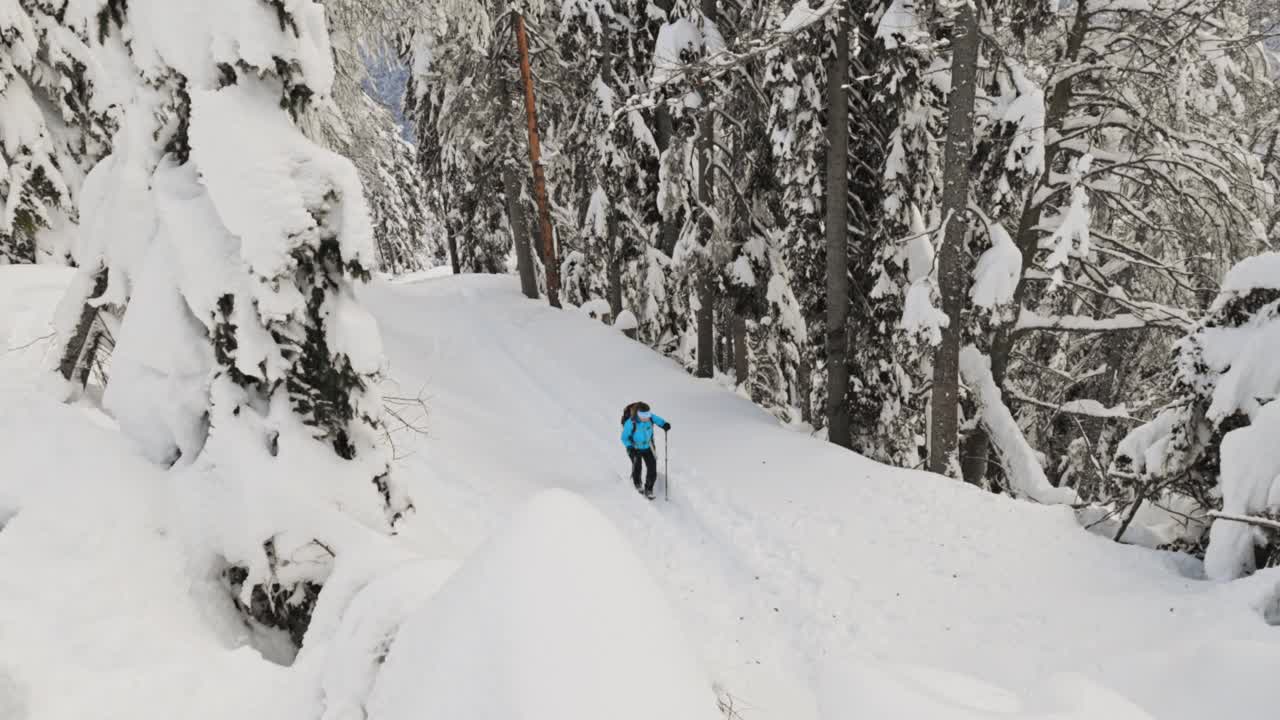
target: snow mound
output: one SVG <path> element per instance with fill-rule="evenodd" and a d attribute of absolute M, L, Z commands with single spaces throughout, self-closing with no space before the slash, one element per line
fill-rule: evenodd
<path fill-rule="evenodd" d="M 413 720 L 429 717 L 481 720 L 592 720 L 713 719 L 718 716 L 715 695 L 687 648 L 668 605 L 620 534 L 579 496 L 558 489 L 540 493 L 518 513 L 509 529 L 480 549 L 428 605 L 409 617 L 395 640 L 368 704 L 370 720 Z M 662 691 L 645 692 L 639 681 Z"/>
<path fill-rule="evenodd" d="M 624 309 L 618 316 L 614 324 L 615 328 L 624 332 L 636 330 L 639 326 L 638 321 L 634 313 L 628 309 Z"/>

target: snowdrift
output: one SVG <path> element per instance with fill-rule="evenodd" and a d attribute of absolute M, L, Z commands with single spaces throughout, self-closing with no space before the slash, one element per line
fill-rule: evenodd
<path fill-rule="evenodd" d="M 418 720 L 422 718 L 467 718 L 471 720 L 596 720 L 603 717 L 615 720 L 717 720 L 716 697 L 689 653 L 663 596 L 620 534 L 582 499 L 563 491 L 551 490 L 537 495 L 501 535 L 482 548 L 434 598 L 405 622 L 395 640 L 368 704 L 369 720 Z"/>
<path fill-rule="evenodd" d="M 17 265 L 13 266 L 0 266 L 0 388 L 18 388 L 27 389 L 42 384 L 43 369 L 55 367 L 57 359 L 53 356 L 53 333 L 55 310 L 66 291 L 74 273 L 70 268 L 39 265 Z M 0 412 L 4 411 L 4 406 L 0 404 Z"/>

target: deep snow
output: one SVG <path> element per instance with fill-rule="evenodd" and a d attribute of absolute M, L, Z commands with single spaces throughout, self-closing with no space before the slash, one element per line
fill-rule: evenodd
<path fill-rule="evenodd" d="M 523 518 L 528 501 L 551 488 L 577 494 L 621 534 L 650 578 L 632 577 L 634 588 L 653 581 L 666 599 L 640 622 L 671 628 L 664 653 L 691 668 L 680 677 L 712 685 L 744 720 L 831 718 L 1139 718 L 1264 717 L 1280 703 L 1280 630 L 1262 620 L 1280 593 L 1280 572 L 1271 570 L 1228 584 L 1196 580 L 1197 564 L 1169 555 L 1110 543 L 1080 529 L 1068 510 L 999 498 L 926 473 L 887 468 L 789 429 L 717 383 L 692 379 L 675 365 L 593 319 L 523 299 L 511 277 L 447 277 L 380 285 L 366 294 L 382 327 L 391 378 L 386 394 L 425 397 L 427 435 L 396 433 L 398 471 L 419 507 L 396 546 L 357 577 L 332 579 L 303 652 L 290 669 L 263 660 L 188 550 L 172 509 L 170 478 L 125 445 L 110 419 L 90 409 L 59 407 L 35 390 L 36 344 L 0 362 L 0 524 L 0 622 L 0 718 L 272 718 L 360 717 L 359 707 L 384 679 L 412 676 L 430 627 L 468 572 L 497 583 L 504 575 L 470 566 L 473 552 Z M 645 501 L 623 479 L 627 460 L 617 440 L 619 408 L 641 398 L 670 421 L 671 503 Z M 0 268 L 0 345 L 38 338 L 47 313 L 10 268 Z M 523 584 L 512 578 L 503 622 L 539 623 L 540 617 L 518 614 Z M 520 665 L 526 681 L 556 671 L 550 652 Z M 567 647 L 587 647 L 576 624 L 560 619 Z M 565 522 L 591 545 L 601 535 L 587 523 Z M 638 675 L 636 693 L 664 692 Z M 622 652 L 598 661 L 632 667 Z M 400 717 L 374 703 L 374 720 Z"/>

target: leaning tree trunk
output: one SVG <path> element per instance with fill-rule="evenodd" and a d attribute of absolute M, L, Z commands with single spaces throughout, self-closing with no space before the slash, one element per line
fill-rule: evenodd
<path fill-rule="evenodd" d="M 959 353 L 962 331 L 961 314 L 964 304 L 965 269 L 962 264 L 962 244 L 968 228 L 966 219 L 969 191 L 969 164 L 972 156 L 978 49 L 980 40 L 976 14 L 971 4 L 963 3 L 959 6 L 952 44 L 952 88 L 948 103 L 948 122 L 942 208 L 946 232 L 938 256 L 938 272 L 942 309 L 949 321 L 934 357 L 929 454 L 929 469 L 935 473 L 950 474 L 955 469 L 958 433 Z"/>
<path fill-rule="evenodd" d="M 64 345 L 59 364 L 59 371 L 64 379 L 83 387 L 87 382 L 102 334 L 95 327 L 99 309 L 86 302 L 82 307 L 72 334 Z M 106 290 L 108 277 L 106 270 L 100 270 L 94 277 L 92 290 L 86 300 L 100 297 Z"/>
<path fill-rule="evenodd" d="M 836 15 L 835 53 L 827 68 L 828 124 L 827 128 L 828 150 L 826 168 L 826 215 L 825 219 L 827 319 L 825 339 L 828 369 L 827 419 L 828 437 L 831 442 L 847 448 L 852 444 L 847 398 L 849 383 L 847 328 L 849 305 L 848 191 L 848 100 L 846 84 L 849 64 L 849 32 L 847 10 L 842 4 Z"/>

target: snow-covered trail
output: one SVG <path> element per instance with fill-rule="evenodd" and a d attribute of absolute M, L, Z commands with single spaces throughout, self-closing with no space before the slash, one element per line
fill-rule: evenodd
<path fill-rule="evenodd" d="M 1280 630 L 1263 623 L 1260 608 L 1275 600 L 1278 573 L 1270 572 L 1227 586 L 1186 579 L 1170 556 L 1117 546 L 1082 532 L 1066 510 L 1012 502 L 931 475 L 889 468 L 780 427 L 769 415 L 711 382 L 693 380 L 671 362 L 572 310 L 559 312 L 519 297 L 513 278 L 468 276 L 378 287 L 369 297 L 381 324 L 393 379 L 404 396 L 422 392 L 429 407 L 428 438 L 399 434 L 400 471 L 410 480 L 420 512 L 409 536 L 424 552 L 463 558 L 538 489 L 561 487 L 585 496 L 629 537 L 664 590 L 714 680 L 733 695 L 743 718 L 944 717 L 1193 717 L 1235 706 L 1245 712 L 1280 701 L 1280 691 L 1270 679 L 1280 663 Z M 672 422 L 672 502 L 647 502 L 632 491 L 617 434 L 620 407 L 642 398 Z M 1197 677 L 1197 684 L 1168 685 L 1174 677 Z"/>
<path fill-rule="evenodd" d="M 558 654 L 587 653 L 607 677 L 631 672 L 638 658 L 599 656 L 598 647 L 637 647 L 636 634 L 670 624 L 665 609 L 622 629 L 615 617 L 636 612 L 617 600 L 649 584 L 630 570 L 587 562 L 616 552 L 524 565 L 509 608 L 501 604 L 506 567 L 477 565 L 472 552 L 492 537 L 533 539 L 528 558 L 565 540 L 559 533 L 509 533 L 532 496 L 552 487 L 574 492 L 599 510 L 637 552 L 711 679 L 729 694 L 742 720 L 1151 718 L 1270 717 L 1280 701 L 1280 631 L 1262 618 L 1280 618 L 1280 569 L 1221 585 L 1187 578 L 1198 569 L 1169 555 L 1118 546 L 1082 531 L 1067 511 L 997 498 L 937 476 L 885 467 L 788 429 L 731 391 L 690 377 L 669 361 L 572 310 L 558 311 L 520 297 L 513 278 L 467 276 L 376 286 L 366 293 L 383 329 L 393 392 L 427 400 L 426 436 L 397 432 L 397 468 L 420 508 L 400 539 L 424 561 L 374 552 L 331 580 L 303 657 L 289 669 L 272 664 L 251 647 L 216 579 L 190 545 L 191 502 L 205 496 L 141 457 L 111 419 L 88 407 L 63 407 L 38 389 L 47 357 L 48 318 L 69 272 L 10 268 L 0 274 L 0 405 L 0 720 L 317 718 L 319 710 L 358 711 L 379 679 L 378 648 L 404 617 L 418 618 L 383 700 L 430 672 L 415 664 L 439 610 L 434 594 L 452 567 L 471 568 L 471 586 L 453 587 L 454 606 L 494 586 L 475 622 L 483 625 L 494 612 L 524 630 L 523 600 L 559 604 L 562 592 L 595 621 L 578 625 L 570 608 L 513 644 L 529 656 L 556 637 Z M 672 421 L 672 502 L 646 501 L 631 490 L 618 437 L 620 407 L 641 398 Z M 457 651 L 483 659 L 505 644 L 464 637 L 436 661 L 449 664 Z M 538 516 L 582 531 L 585 549 L 605 536 L 580 513 Z M 606 613 L 579 592 L 584 586 L 613 590 Z M 586 584 L 541 576 L 596 567 Z M 532 682 L 557 668 L 518 665 L 519 682 Z M 462 679 L 484 692 L 501 681 L 478 671 Z M 346 606 L 364 571 L 381 573 Z M 408 696 L 396 718 L 424 716 Z M 455 679 L 443 672 L 421 683 L 437 689 Z M 639 674 L 636 693 L 664 692 Z M 591 681 L 569 674 L 554 690 Z"/>

